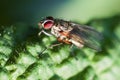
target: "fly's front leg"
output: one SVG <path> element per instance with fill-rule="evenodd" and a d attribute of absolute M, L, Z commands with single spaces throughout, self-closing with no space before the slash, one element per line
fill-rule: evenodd
<path fill-rule="evenodd" d="M 52 36 L 52 34 L 48 33 L 43 30 L 42 30 L 38 33 L 38 37 L 39 36 L 43 33 L 48 36 Z M 40 57 L 49 47 L 46 47 L 46 48 L 42 50 L 38 56 Z"/>
<path fill-rule="evenodd" d="M 42 30 L 38 33 L 38 37 L 39 36 L 43 33 L 48 36 L 52 36 L 52 34 L 48 33 L 43 30 Z"/>

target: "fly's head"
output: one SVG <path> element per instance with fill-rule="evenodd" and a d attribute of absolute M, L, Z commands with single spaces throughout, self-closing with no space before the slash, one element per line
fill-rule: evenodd
<path fill-rule="evenodd" d="M 47 29 L 51 29 L 54 24 L 54 18 L 50 16 L 47 17 L 39 22 L 38 24 L 41 29 L 41 27 L 42 25 L 42 28 Z"/>

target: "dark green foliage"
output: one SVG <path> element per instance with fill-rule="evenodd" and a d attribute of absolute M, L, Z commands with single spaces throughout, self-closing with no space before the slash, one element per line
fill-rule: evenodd
<path fill-rule="evenodd" d="M 70 54 L 69 45 L 64 44 L 60 46 L 54 47 L 53 49 L 49 49 L 46 51 L 39 58 L 38 56 L 43 49 L 48 46 L 56 43 L 56 39 L 53 37 L 48 37 L 43 34 L 41 35 L 43 36 L 39 36 L 36 34 L 40 31 L 36 28 L 23 24 L 18 24 L 8 27 L 5 26 L 1 27 L 0 52 L 0 78 L 2 79 L 9 80 L 7 79 L 14 80 L 30 80 L 28 79 L 37 80 L 48 80 L 46 79 L 55 80 L 62 80 L 66 79 L 71 80 L 107 80 L 105 79 L 118 80 L 119 78 L 119 74 L 120 68 L 119 70 L 120 64 L 119 60 L 120 54 L 120 44 L 119 42 L 120 38 L 119 33 L 120 35 L 120 20 L 119 16 L 115 16 L 115 17 L 104 19 L 98 20 L 94 20 L 89 23 L 89 25 L 94 26 L 97 28 L 101 26 L 102 26 L 102 31 L 104 38 L 102 45 L 102 52 L 98 52 L 96 53 L 95 51 L 88 48 L 78 49 L 78 48 L 74 46 L 72 51 L 76 54 L 73 56 Z M 111 22 L 114 21 L 116 22 Z M 76 57 L 77 59 L 74 58 Z"/>
<path fill-rule="evenodd" d="M 0 3 L 0 80 L 119 80 L 120 78 L 120 42 L 120 8 L 119 10 L 120 4 L 120 0 L 25 0 L 21 0 L 17 1 L 13 0 L 1 0 Z M 47 50 L 42 54 L 41 53 L 45 48 L 53 44 L 57 43 L 55 36 L 49 37 L 43 34 L 40 36 L 38 36 L 39 30 L 38 26 L 36 26 L 39 21 L 44 17 L 46 17 L 47 16 L 52 16 L 56 18 L 59 18 L 72 21 L 75 22 L 85 24 L 94 28 L 98 31 L 102 33 L 104 38 L 101 43 L 102 52 L 97 52 L 93 50 L 86 47 L 80 49 L 74 46 L 71 51 L 70 46 L 70 45 L 65 44 Z"/>

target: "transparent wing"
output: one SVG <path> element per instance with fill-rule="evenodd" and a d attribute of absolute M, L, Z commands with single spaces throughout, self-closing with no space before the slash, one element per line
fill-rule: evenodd
<path fill-rule="evenodd" d="M 81 42 L 86 46 L 90 48 L 94 49 L 98 51 L 101 51 L 100 43 L 103 38 L 101 33 L 100 33 L 94 29 L 88 26 L 80 25 L 72 25 L 72 29 L 73 28 L 70 32 L 70 34 L 71 38 L 80 42 Z"/>

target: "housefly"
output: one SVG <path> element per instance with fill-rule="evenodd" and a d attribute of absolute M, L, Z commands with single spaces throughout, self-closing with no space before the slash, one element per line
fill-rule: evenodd
<path fill-rule="evenodd" d="M 47 17 L 41 20 L 38 24 L 41 29 L 42 27 L 42 31 L 40 31 L 39 36 L 42 33 L 47 34 L 45 35 L 51 36 L 51 35 L 55 36 L 60 43 L 64 43 L 74 45 L 78 47 L 78 48 L 82 48 L 82 47 L 86 46 L 97 51 L 101 51 L 100 44 L 100 42 L 102 38 L 102 34 L 97 31 L 91 27 L 90 26 L 82 25 L 69 21 L 64 20 L 60 19 L 54 19 L 54 18 L 50 16 L 48 17 Z"/>

